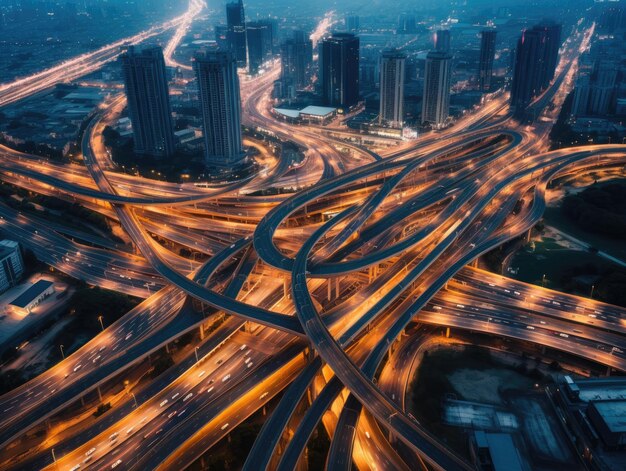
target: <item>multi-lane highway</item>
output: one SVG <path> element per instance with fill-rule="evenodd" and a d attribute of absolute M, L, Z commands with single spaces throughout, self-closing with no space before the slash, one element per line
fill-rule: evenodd
<path fill-rule="evenodd" d="M 452 327 L 540 344 L 626 371 L 626 309 L 527 284 L 469 266 L 478 256 L 530 230 L 544 214 L 546 185 L 557 177 L 625 165 L 624 145 L 599 145 L 548 151 L 549 124 L 519 125 L 506 110 L 507 93 L 501 91 L 449 128 L 378 152 L 348 142 L 352 132 L 343 128 L 327 133 L 312 125 L 290 126 L 273 118 L 269 93 L 279 70 L 277 62 L 262 77 L 241 82 L 245 125 L 280 140 L 293 142 L 305 151 L 305 161 L 295 167 L 285 156 L 261 156 L 268 167 L 250 179 L 206 187 L 149 180 L 117 172 L 102 141 L 103 129 L 125 106 L 123 96 L 114 97 L 86 122 L 82 145 L 84 165 L 54 163 L 1 147 L 0 177 L 4 182 L 37 193 L 66 199 L 99 213 L 123 230 L 130 243 L 124 247 L 105 238 L 0 204 L 0 227 L 51 266 L 81 280 L 147 299 L 66 359 L 24 385 L 0 397 L 2 467 L 8 469 L 184 469 L 281 393 L 248 455 L 244 469 L 294 469 L 316 427 L 322 423 L 332 438 L 327 463 L 331 469 L 349 469 L 353 461 L 361 468 L 382 469 L 472 469 L 470 465 L 406 412 L 399 394 L 405 392 L 411 366 L 403 349 L 391 359 L 402 372 L 393 381 L 385 367 L 389 351 L 411 323 Z M 76 404 L 138 369 L 146 358 L 197 328 L 203 331 L 179 355 L 174 366 L 155 378 L 145 376 L 116 399 L 113 410 L 96 419 Z M 587 47 L 594 30 L 582 23 L 564 50 L 556 80 L 532 107 L 558 106 L 569 89 L 578 54 Z M 175 28 L 165 54 L 169 64 L 187 68 L 174 55 L 204 3 L 192 0 L 187 14 L 131 39 L 134 43 Z M 0 105 L 37 93 L 60 80 L 60 71 L 52 69 L 0 88 Z M 114 58 L 118 43 L 66 63 L 64 80 Z M 312 36 L 317 41 L 334 21 L 327 15 Z M 209 307 L 209 316 L 193 311 L 189 298 Z M 277 196 L 257 196 L 260 190 L 293 189 Z M 227 316 L 226 321 L 205 335 L 203 328 Z M 390 435 L 403 443 L 402 454 L 389 440 Z M 264 144 L 250 139 L 263 154 Z"/>

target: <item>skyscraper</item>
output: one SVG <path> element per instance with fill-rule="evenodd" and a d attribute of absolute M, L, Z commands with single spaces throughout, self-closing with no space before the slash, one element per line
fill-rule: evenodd
<path fill-rule="evenodd" d="M 358 31 L 360 27 L 360 19 L 358 15 L 349 15 L 351 16 L 346 16 L 344 20 L 345 24 L 346 31 L 354 33 L 358 32 Z"/>
<path fill-rule="evenodd" d="M 443 52 L 447 53 L 450 52 L 450 31 L 446 29 L 442 29 L 435 32 L 434 42 L 435 50 L 439 52 Z"/>
<path fill-rule="evenodd" d="M 239 67 L 245 67 L 247 63 L 247 48 L 246 31 L 244 5 L 242 0 L 238 0 L 237 2 L 226 4 L 228 39 L 232 51 Z"/>
<path fill-rule="evenodd" d="M 246 25 L 246 33 L 248 46 L 248 54 L 249 70 L 251 74 L 256 74 L 263 63 L 271 56 L 272 48 L 272 33 L 271 26 L 268 22 L 258 21 L 256 22 L 251 22 Z"/>
<path fill-rule="evenodd" d="M 380 102 L 379 123 L 388 125 L 392 127 L 402 127 L 404 119 L 404 83 L 406 55 L 400 51 L 393 49 L 384 51 L 381 56 L 380 71 Z"/>
<path fill-rule="evenodd" d="M 592 115 L 606 116 L 612 110 L 619 68 L 619 64 L 615 62 L 606 60 L 599 60 L 595 65 L 595 69 L 593 75 L 593 81 L 590 92 L 589 103 L 589 113 Z"/>
<path fill-rule="evenodd" d="M 161 47 L 153 47 L 137 48 L 130 46 L 125 53 L 120 56 L 130 118 L 133 126 L 134 144 L 134 150 L 138 154 L 160 157 L 170 156 L 175 150 L 167 76 L 163 53 Z"/>
<path fill-rule="evenodd" d="M 558 58 L 558 52 L 561 44 L 560 40 L 561 26 L 551 23 L 543 23 L 523 32 L 518 42 L 515 58 L 515 63 L 511 94 L 511 104 L 517 113 L 523 112 L 533 99 L 548 87 L 554 76 Z"/>
<path fill-rule="evenodd" d="M 425 68 L 424 91 L 422 105 L 422 115 L 421 120 L 422 124 L 428 123 L 436 127 L 441 127 L 445 122 L 449 113 L 449 109 L 451 78 L 451 65 L 452 57 L 449 53 L 436 51 L 430 51 L 427 56 Z"/>
<path fill-rule="evenodd" d="M 417 29 L 416 26 L 416 19 L 414 15 L 404 13 L 399 16 L 398 22 L 398 26 L 396 32 L 399 34 L 411 34 L 415 33 Z"/>
<path fill-rule="evenodd" d="M 525 110 L 535 96 L 541 91 L 542 79 L 542 70 L 546 70 L 544 63 L 546 59 L 545 44 L 545 33 L 537 30 L 525 30 L 518 41 L 515 57 L 515 63 L 511 94 L 511 105 L 519 112 Z"/>
<path fill-rule="evenodd" d="M 591 91 L 591 76 L 586 70 L 583 74 L 580 71 L 575 83 L 574 96 L 572 107 L 571 114 L 576 117 L 586 116 L 589 111 L 589 106 Z"/>
<path fill-rule="evenodd" d="M 325 105 L 347 108 L 356 104 L 359 99 L 359 38 L 350 33 L 334 33 L 331 37 L 325 38 L 320 44 L 320 52 L 319 67 L 322 99 Z"/>
<path fill-rule="evenodd" d="M 215 40 L 218 47 L 222 49 L 226 49 L 230 48 L 229 33 L 228 26 L 224 25 L 215 25 Z"/>
<path fill-rule="evenodd" d="M 483 92 L 488 92 L 491 88 L 491 81 L 493 73 L 493 64 L 495 56 L 496 36 L 496 31 L 492 29 L 490 30 L 483 30 L 481 33 L 481 41 L 479 67 L 478 81 L 479 83 L 479 90 Z"/>
<path fill-rule="evenodd" d="M 295 91 L 305 88 L 309 83 L 310 79 L 309 74 L 312 61 L 312 42 L 303 31 L 297 30 L 293 32 L 293 37 L 286 40 L 281 46 L 281 79 L 283 94 L 289 96 L 295 95 Z"/>
<path fill-rule="evenodd" d="M 239 83 L 237 72 L 237 64 L 231 51 L 212 50 L 195 55 L 193 64 L 198 83 L 200 104 L 202 115 L 207 166 L 230 167 L 239 163 L 244 157 L 242 145 L 241 120 L 241 105 Z"/>
<path fill-rule="evenodd" d="M 561 44 L 561 25 L 555 23 L 551 21 L 545 21 L 533 27 L 533 30 L 543 32 L 545 36 L 545 59 L 543 63 L 544 67 L 541 73 L 540 81 L 543 89 L 547 88 L 554 77 L 558 61 L 559 51 Z"/>

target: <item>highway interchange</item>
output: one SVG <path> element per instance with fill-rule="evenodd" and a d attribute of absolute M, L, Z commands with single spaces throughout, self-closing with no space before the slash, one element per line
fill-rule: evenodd
<path fill-rule="evenodd" d="M 261 77 L 242 81 L 244 125 L 280 140 L 290 140 L 305 150 L 305 161 L 297 166 L 278 157 L 268 171 L 237 182 L 215 185 L 172 184 L 119 173 L 102 143 L 102 128 L 123 109 L 123 97 L 114 97 L 89 122 L 81 142 L 85 165 L 55 163 L 1 147 L 0 175 L 3 181 L 34 192 L 73 200 L 121 225 L 137 250 L 132 254 L 106 240 L 54 225 L 0 203 L 0 226 L 53 268 L 90 283 L 146 299 L 73 354 L 33 380 L 0 397 L 2 469 L 184 469 L 283 391 L 244 464 L 244 469 L 294 469 L 317 425 L 323 423 L 332 439 L 327 464 L 330 469 L 349 469 L 352 460 L 365 469 L 473 469 L 404 410 L 403 387 L 387 388 L 372 378 L 388 364 L 388 355 L 411 323 L 458 328 L 541 344 L 626 371 L 624 309 L 530 285 L 471 267 L 478 256 L 532 229 L 544 213 L 546 187 L 558 177 L 625 165 L 626 153 L 622 145 L 599 145 L 548 151 L 549 123 L 570 86 L 580 51 L 588 47 L 594 26 L 583 21 L 564 47 L 556 80 L 539 101 L 557 106 L 533 125 L 519 125 L 508 113 L 506 93 L 497 94 L 448 129 L 383 149 L 366 149 L 340 138 L 348 129 L 329 136 L 313 125 L 286 125 L 271 115 L 269 93 L 279 70 L 277 63 Z M 28 451 L 10 445 L 56 415 L 68 421 L 67 408 L 113 379 L 129 372 L 185 333 L 195 331 L 226 315 L 226 320 L 184 354 L 174 367 L 126 397 L 103 417 L 58 433 Z M 0 106 L 39 93 L 62 80 L 57 69 L 51 70 L 0 88 Z M 139 42 L 166 31 L 175 30 L 165 54 L 170 64 L 179 64 L 174 51 L 203 5 L 191 1 L 189 13 L 126 41 Z M 119 48 L 119 43 L 67 62 L 68 80 L 79 77 L 113 59 Z M 184 257 L 154 236 L 210 257 L 205 263 Z M 256 196 L 259 189 L 297 187 L 297 191 L 275 196 Z M 189 308 L 191 298 L 211 307 L 206 317 Z M 326 16 L 313 36 L 318 39 L 333 24 Z M 403 443 L 403 454 L 389 442 L 389 435 Z"/>

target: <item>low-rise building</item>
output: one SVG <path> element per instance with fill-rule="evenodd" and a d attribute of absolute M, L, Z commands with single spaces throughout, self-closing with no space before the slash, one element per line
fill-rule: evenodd
<path fill-rule="evenodd" d="M 46 298 L 54 293 L 54 282 L 47 280 L 40 280 L 30 286 L 30 287 L 11 302 L 9 304 L 12 309 L 16 312 L 23 315 L 27 315 Z"/>
<path fill-rule="evenodd" d="M 0 293 L 4 292 L 18 283 L 24 272 L 23 260 L 18 242 L 8 240 L 0 241 Z"/>
<path fill-rule="evenodd" d="M 600 437 L 606 446 L 611 449 L 622 448 L 626 448 L 626 400 L 622 399 L 617 400 L 597 401 L 591 401 L 587 410 L 587 415 L 590 421 L 594 426 Z"/>
<path fill-rule="evenodd" d="M 336 116 L 337 109 L 332 107 L 312 106 L 312 105 L 306 107 L 300 111 L 300 119 L 307 122 L 311 123 L 320 124 L 326 124 Z"/>
<path fill-rule="evenodd" d="M 310 105 L 300 110 L 281 108 L 274 108 L 274 113 L 280 118 L 293 123 L 302 122 L 325 125 L 335 117 L 337 113 L 337 108 L 330 107 L 314 106 Z"/>
<path fill-rule="evenodd" d="M 519 452 L 515 444 L 511 435 L 506 433 L 490 433 L 478 430 L 473 433 L 471 440 L 471 454 L 474 461 L 478 468 L 483 471 L 521 471 L 525 469 L 522 463 Z"/>

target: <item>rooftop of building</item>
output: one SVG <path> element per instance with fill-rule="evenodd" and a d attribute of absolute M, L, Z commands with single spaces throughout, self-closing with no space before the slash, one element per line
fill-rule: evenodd
<path fill-rule="evenodd" d="M 2 260 L 9 256 L 13 253 L 13 250 L 5 247 L 0 247 L 0 260 Z"/>
<path fill-rule="evenodd" d="M 613 378 L 579 379 L 572 381 L 580 390 L 579 396 L 580 400 L 584 402 L 614 400 L 626 400 L 626 378 L 617 377 Z"/>
<path fill-rule="evenodd" d="M 103 94 L 102 90 L 90 88 L 92 89 L 84 89 L 67 94 L 64 98 L 66 100 L 93 101 L 98 102 L 102 100 Z"/>
<path fill-rule="evenodd" d="M 476 443 L 479 448 L 488 448 L 491 458 L 494 471 L 522 471 L 523 468 L 517 448 L 514 443 L 511 435 L 506 433 L 489 433 L 481 431 L 475 431 L 474 435 Z"/>
<path fill-rule="evenodd" d="M 300 115 L 300 111 L 298 110 L 289 109 L 281 108 L 275 108 L 274 110 L 275 112 L 280 114 L 289 118 L 297 119 Z"/>
<path fill-rule="evenodd" d="M 300 114 L 312 115 L 322 117 L 326 116 L 336 111 L 336 108 L 310 105 L 301 110 L 300 109 Z"/>
<path fill-rule="evenodd" d="M 1 260 L 12 254 L 18 247 L 20 245 L 16 242 L 11 240 L 6 239 L 1 241 L 0 242 L 0 260 Z"/>
<path fill-rule="evenodd" d="M 606 425 L 612 433 L 626 433 L 626 400 L 620 399 L 616 400 L 596 401 L 591 402 L 591 404 L 597 411 Z"/>
<path fill-rule="evenodd" d="M 10 301 L 10 305 L 21 308 L 25 308 L 27 306 L 35 299 L 47 290 L 51 286 L 54 284 L 52 281 L 46 280 L 39 280 L 31 286 L 25 291 L 11 302 Z"/>

